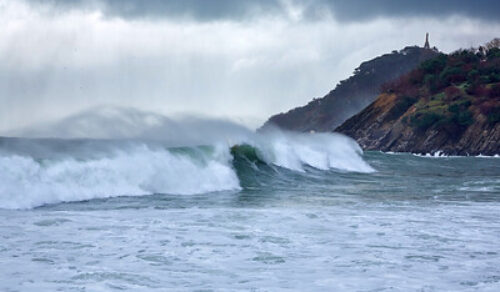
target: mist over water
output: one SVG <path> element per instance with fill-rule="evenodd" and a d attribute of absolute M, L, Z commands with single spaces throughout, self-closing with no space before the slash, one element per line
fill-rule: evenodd
<path fill-rule="evenodd" d="M 228 120 L 190 115 L 179 115 L 174 118 L 170 118 L 154 112 L 138 110 L 134 108 L 110 106 L 102 106 L 89 109 L 62 119 L 42 124 L 9 131 L 8 136 L 35 138 L 87 139 L 118 139 L 151 140 L 162 141 L 171 146 L 187 146 L 205 144 L 211 144 L 231 138 L 240 140 L 253 135 L 253 131 L 243 126 Z"/>
<path fill-rule="evenodd" d="M 374 170 L 361 158 L 361 148 L 349 138 L 336 134 L 304 134 L 288 133 L 273 129 L 265 132 L 257 133 L 237 124 L 220 120 L 198 119 L 191 117 L 173 120 L 157 114 L 125 108 L 113 108 L 109 107 L 84 112 L 57 122 L 35 128 L 19 130 L 19 136 L 48 138 L 0 138 L 0 208 L 17 209 L 32 208 L 46 204 L 121 196 L 135 196 L 157 194 L 169 194 L 188 195 L 228 190 L 240 190 L 241 180 L 237 174 L 238 169 L 234 166 L 232 152 L 240 145 L 247 145 L 252 148 L 259 160 L 265 164 L 304 173 L 306 166 L 321 170 L 335 169 L 345 171 L 370 172 Z M 249 159 L 244 155 L 240 159 Z"/>

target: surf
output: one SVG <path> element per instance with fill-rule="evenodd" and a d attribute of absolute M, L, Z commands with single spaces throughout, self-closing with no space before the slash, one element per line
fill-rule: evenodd
<path fill-rule="evenodd" d="M 122 196 L 136 196 L 156 194 L 170 194 L 187 195 L 226 191 L 238 191 L 250 184 L 250 177 L 263 172 L 270 176 L 276 175 L 276 170 L 285 169 L 293 172 L 305 173 L 309 167 L 323 171 L 329 170 L 362 172 L 366 173 L 374 171 L 362 158 L 362 152 L 355 142 L 344 136 L 333 134 L 298 134 L 273 132 L 273 133 L 258 134 L 244 142 L 232 145 L 225 141 L 210 145 L 171 147 L 156 141 L 79 139 L 45 139 L 1 138 L 0 143 L 0 208 L 13 209 L 27 209 L 49 204 Z"/>
<path fill-rule="evenodd" d="M 312 170 L 322 171 L 326 175 L 336 175 L 332 172 L 352 172 L 369 173 L 375 170 L 362 159 L 363 152 L 354 140 L 336 133 L 295 133 L 269 128 L 264 131 L 253 131 L 229 121 L 188 117 L 180 119 L 167 118 L 161 115 L 131 109 L 105 108 L 92 110 L 68 117 L 58 122 L 16 132 L 19 137 L 0 137 L 0 209 L 28 209 L 50 204 L 125 196 L 141 196 L 155 194 L 190 195 L 227 191 L 238 191 L 274 182 L 287 176 L 307 175 Z"/>

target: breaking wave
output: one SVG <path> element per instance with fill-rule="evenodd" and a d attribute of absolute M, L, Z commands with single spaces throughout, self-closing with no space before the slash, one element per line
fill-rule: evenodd
<path fill-rule="evenodd" d="M 370 172 L 374 171 L 362 158 L 362 151 L 354 141 L 344 136 L 333 134 L 294 134 L 275 131 L 271 133 L 262 133 L 233 144 L 228 140 L 204 146 L 172 147 L 157 141 L 73 139 L 69 140 L 53 139 L 0 138 L 0 208 L 13 209 L 26 209 L 48 204 L 121 196 L 136 196 L 154 194 L 176 194 L 183 195 L 207 193 L 218 191 L 239 190 L 247 186 L 248 171 L 258 172 L 269 171 L 269 176 L 280 169 L 299 173 L 307 173 L 308 169 L 362 172 Z"/>

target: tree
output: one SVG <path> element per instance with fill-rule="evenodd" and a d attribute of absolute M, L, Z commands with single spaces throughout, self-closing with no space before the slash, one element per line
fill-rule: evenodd
<path fill-rule="evenodd" d="M 489 50 L 493 49 L 494 48 L 500 48 L 500 38 L 495 38 L 489 42 L 485 44 L 485 47 Z"/>
<path fill-rule="evenodd" d="M 449 86 L 444 90 L 447 100 L 453 100 L 461 95 L 461 90 L 455 86 Z"/>
<path fill-rule="evenodd" d="M 490 92 L 489 93 L 489 97 L 491 98 L 500 97 L 500 83 L 496 83 L 498 84 L 494 84 L 491 88 Z"/>

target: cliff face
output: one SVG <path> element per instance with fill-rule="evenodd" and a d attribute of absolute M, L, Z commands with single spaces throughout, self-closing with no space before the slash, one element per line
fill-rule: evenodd
<path fill-rule="evenodd" d="M 398 80 L 385 86 L 384 91 L 373 103 L 338 127 L 336 131 L 352 137 L 365 149 L 398 152 L 431 153 L 439 151 L 452 155 L 494 155 L 500 153 L 500 49 L 494 48 L 486 52 L 460 51 L 451 55 L 441 55 L 424 63 L 417 69 L 403 76 Z"/>
<path fill-rule="evenodd" d="M 406 47 L 403 50 L 384 55 L 363 63 L 355 70 L 353 76 L 339 83 L 336 88 L 322 98 L 316 99 L 304 106 L 293 109 L 286 113 L 282 113 L 271 117 L 264 125 L 263 127 L 274 125 L 284 129 L 299 131 L 331 131 L 347 119 L 358 112 L 372 102 L 380 92 L 381 85 L 402 75 L 417 67 L 421 62 L 438 55 L 438 51 L 416 47 Z"/>

